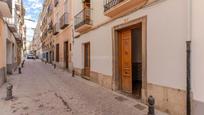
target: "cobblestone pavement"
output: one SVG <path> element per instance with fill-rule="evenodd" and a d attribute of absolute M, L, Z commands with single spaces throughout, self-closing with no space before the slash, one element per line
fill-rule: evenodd
<path fill-rule="evenodd" d="M 15 97 L 13 100 L 7 101 L 4 100 L 6 93 L 6 88 L 7 84 L 4 84 L 0 89 L 0 115 L 145 115 L 147 112 L 147 107 L 144 105 L 139 103 L 135 100 L 131 98 L 125 96 L 104 88 L 96 84 L 83 79 L 79 77 L 73 77 L 67 72 L 60 69 L 55 69 L 49 64 L 45 64 L 38 60 L 26 60 L 25 66 L 22 70 L 22 74 L 15 73 L 11 76 L 9 76 L 8 81 L 14 85 L 13 93 Z M 166 115 L 166 114 L 158 112 L 157 115 Z"/>

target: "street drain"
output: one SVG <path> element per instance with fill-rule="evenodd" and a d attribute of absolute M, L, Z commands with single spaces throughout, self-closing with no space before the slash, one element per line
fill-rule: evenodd
<path fill-rule="evenodd" d="M 146 107 L 140 104 L 138 104 L 134 106 L 136 108 L 142 111 L 142 110 L 146 109 Z"/>
<path fill-rule="evenodd" d="M 121 102 L 128 100 L 127 99 L 121 96 L 117 96 L 116 98 L 115 96 L 115 99 Z"/>

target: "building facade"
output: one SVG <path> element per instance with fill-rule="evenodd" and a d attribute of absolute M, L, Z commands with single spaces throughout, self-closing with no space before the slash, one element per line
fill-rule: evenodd
<path fill-rule="evenodd" d="M 41 38 L 41 34 L 42 34 L 40 29 L 41 23 L 41 19 L 39 18 L 35 29 L 34 32 L 34 34 L 32 42 L 32 51 L 37 58 L 39 59 L 43 59 L 42 45 Z"/>
<path fill-rule="evenodd" d="M 204 104 L 204 95 L 201 87 L 203 87 L 202 78 L 203 73 L 202 69 L 204 64 L 202 63 L 203 55 L 203 46 L 202 33 L 203 28 L 202 21 L 204 17 L 202 15 L 202 0 L 193 1 L 189 0 L 113 0 L 45 0 L 39 21 L 40 32 L 35 32 L 39 34 L 36 38 L 41 38 L 43 57 L 44 61 L 55 63 L 58 67 L 70 70 L 74 69 L 75 73 L 89 80 L 99 84 L 104 87 L 130 95 L 144 103 L 147 104 L 147 98 L 151 95 L 155 97 L 157 108 L 172 115 L 186 115 L 188 111 L 195 115 L 202 115 Z M 34 38 L 34 45 L 38 44 L 38 40 Z M 190 55 L 188 54 L 192 51 Z"/>
<path fill-rule="evenodd" d="M 0 70 L 1 68 L 0 75 L 0 85 L 2 85 L 6 80 L 7 73 L 8 74 L 12 74 L 13 72 L 21 62 L 22 52 L 22 45 L 23 41 L 22 36 L 24 36 L 24 19 L 25 11 L 21 0 L 6 0 L 4 1 L 0 1 L 1 10 L 0 8 L 1 14 L 0 24 L 1 32 L 0 30 L 1 35 L 0 42 L 0 48 L 1 52 L 0 59 Z"/>
<path fill-rule="evenodd" d="M 72 33 L 72 24 L 71 26 L 72 21 L 71 16 L 72 16 L 71 7 L 72 9 L 71 2 L 73 1 L 69 0 L 53 0 L 53 37 L 55 45 L 55 63 L 58 67 L 63 68 L 68 70 L 72 70 Z"/>
<path fill-rule="evenodd" d="M 45 0 L 43 7 L 43 9 L 40 15 L 40 22 L 37 23 L 40 23 L 40 29 L 41 37 L 40 37 L 42 44 L 43 60 L 44 61 L 52 63 L 53 61 L 53 47 L 52 32 L 50 31 L 48 31 L 50 27 L 49 25 L 49 21 L 51 21 L 52 17 L 51 13 L 52 11 L 52 7 L 48 5 L 52 4 L 52 0 Z"/>
<path fill-rule="evenodd" d="M 189 32 L 189 42 L 190 40 L 192 45 L 191 50 L 191 69 L 192 73 L 191 74 L 192 92 L 193 93 L 192 100 L 193 100 L 192 104 L 193 110 L 193 114 L 191 115 L 202 115 L 204 112 L 204 90 L 203 92 L 204 83 L 203 85 L 204 77 L 203 78 L 204 72 L 203 70 L 204 66 L 204 60 L 203 62 L 204 55 L 203 50 L 204 52 L 204 44 L 203 46 L 204 38 L 203 40 L 204 33 L 202 32 L 204 29 L 204 22 L 203 24 L 204 17 L 203 13 L 204 7 L 203 9 L 202 4 L 204 4 L 204 1 L 202 0 L 195 0 L 193 1 L 189 1 L 190 12 L 191 12 L 189 16 L 190 20 L 188 21 L 190 22 L 189 27 L 190 27 Z"/>
<path fill-rule="evenodd" d="M 46 0 L 44 3 L 42 12 L 40 16 L 42 21 L 40 29 L 42 33 L 41 36 L 43 55 L 44 61 L 48 61 L 47 62 L 56 64 L 58 67 L 63 68 L 68 70 L 72 70 L 72 58 L 71 60 L 72 55 L 71 51 L 72 47 L 72 29 L 71 20 L 72 22 L 71 15 L 71 0 Z"/>
<path fill-rule="evenodd" d="M 6 41 L 7 43 L 5 36 L 4 29 L 5 31 L 4 27 L 5 29 L 6 25 L 3 19 L 3 17 L 11 17 L 12 15 L 12 2 L 8 1 L 0 1 L 0 15 L 1 13 L 0 18 L 1 16 L 0 21 L 0 53 L 1 51 L 0 60 L 0 85 L 2 85 L 5 81 L 6 83 L 6 77 L 7 73 L 6 68 L 7 64 L 6 66 Z"/>
<path fill-rule="evenodd" d="M 171 0 L 106 0 L 102 1 L 92 0 L 73 0 L 74 26 L 75 30 L 74 37 L 74 45 L 73 50 L 74 54 L 73 59 L 74 67 L 77 74 L 112 90 L 123 92 L 126 94 L 130 94 L 137 99 L 141 100 L 143 103 L 147 103 L 147 98 L 151 95 L 155 97 L 156 101 L 156 107 L 161 110 L 169 113 L 172 115 L 186 115 L 186 65 L 186 50 L 187 26 L 188 9 L 187 5 L 187 1 Z"/>

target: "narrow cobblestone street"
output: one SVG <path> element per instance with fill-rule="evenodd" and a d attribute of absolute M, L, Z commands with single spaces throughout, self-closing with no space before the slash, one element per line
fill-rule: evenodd
<path fill-rule="evenodd" d="M 93 83 L 83 79 L 79 77 L 73 77 L 67 72 L 60 69 L 54 70 L 50 64 L 45 64 L 38 60 L 30 60 L 32 61 L 27 60 L 21 74 L 19 74 L 16 72 L 8 78 L 8 82 L 14 85 L 13 93 L 15 97 L 12 101 L 5 101 L 4 99 L 6 95 L 6 88 L 7 84 L 3 85 L 0 90 L 0 98 L 1 96 L 0 105 L 0 115 L 146 115 L 147 108 L 145 105 L 137 103 L 136 100 L 130 98 L 111 91 L 101 87 Z"/>

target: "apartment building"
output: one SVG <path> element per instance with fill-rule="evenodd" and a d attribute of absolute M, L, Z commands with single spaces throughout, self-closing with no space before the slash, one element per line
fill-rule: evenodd
<path fill-rule="evenodd" d="M 6 77 L 7 73 L 11 75 L 16 68 L 21 62 L 22 52 L 22 45 L 23 41 L 22 36 L 25 36 L 24 20 L 25 10 L 23 7 L 22 1 L 20 0 L 2 0 L 4 1 L 0 1 L 1 11 L 1 33 L 0 48 L 1 52 L 0 59 L 0 67 L 1 69 L 0 73 L 1 81 L 0 79 L 1 84 L 6 81 Z"/>
<path fill-rule="evenodd" d="M 50 13 L 51 9 L 49 8 L 49 4 L 51 4 L 51 0 L 45 0 L 44 5 L 43 3 L 43 8 L 39 18 L 39 22 L 37 23 L 40 23 L 40 30 L 41 32 L 39 34 L 41 33 L 41 37 L 40 37 L 42 44 L 43 60 L 48 62 L 52 63 L 53 60 L 50 58 L 54 57 L 50 55 L 50 51 L 51 53 L 53 49 L 52 48 L 52 37 L 50 32 L 48 32 L 48 16 L 50 20 L 51 18 Z"/>
<path fill-rule="evenodd" d="M 51 63 L 55 63 L 58 67 L 70 70 L 72 69 L 72 61 L 71 59 L 72 55 L 71 51 L 72 47 L 72 34 L 71 15 L 71 0 L 46 0 L 44 3 L 42 12 L 40 17 L 42 21 L 41 26 L 42 35 L 41 37 L 43 54 L 44 60 Z"/>
<path fill-rule="evenodd" d="M 74 68 L 77 74 L 82 76 L 82 77 L 90 80 L 110 89 L 121 92 L 124 94 L 130 95 L 146 104 L 147 102 L 147 98 L 151 95 L 155 97 L 156 101 L 156 107 L 161 110 L 167 112 L 171 115 L 185 115 L 186 113 L 186 66 L 186 43 L 188 35 L 188 1 L 180 0 L 73 0 L 74 26 L 75 27 L 73 50 L 74 54 L 73 58 Z"/>
<path fill-rule="evenodd" d="M 24 50 L 23 52 L 23 45 L 26 39 L 26 30 L 24 22 L 25 10 L 24 6 L 23 5 L 23 0 L 14 0 L 15 2 L 15 8 L 14 13 L 16 10 L 16 20 L 17 32 L 16 37 L 17 35 L 20 39 L 21 40 L 17 41 L 17 64 L 18 66 L 21 62 L 23 57 Z"/>
<path fill-rule="evenodd" d="M 40 26 L 41 22 L 41 16 L 38 20 L 36 27 L 34 31 L 34 34 L 32 42 L 32 51 L 37 58 L 42 59 L 43 59 L 42 45 L 41 38 L 41 32 L 40 28 L 41 24 Z"/>
<path fill-rule="evenodd" d="M 3 17 L 11 17 L 12 15 L 12 2 L 8 0 L 6 1 L 0 1 L 0 53 L 1 51 L 0 60 L 0 85 L 2 85 L 6 80 L 6 73 L 7 75 L 6 68 L 6 42 L 7 42 L 5 36 L 5 29 L 4 29 L 6 26 L 5 21 L 4 23 Z"/>
<path fill-rule="evenodd" d="M 27 51 L 27 47 L 26 46 L 27 42 L 26 35 L 27 29 L 24 23 L 22 34 L 23 44 L 22 49 L 23 47 L 22 54 L 22 60 L 26 57 Z"/>
<path fill-rule="evenodd" d="M 72 17 L 71 6 L 71 0 L 53 0 L 53 17 L 54 15 L 53 22 L 53 37 L 55 45 L 55 63 L 58 67 L 63 68 L 68 70 L 72 70 L 72 49 L 72 28 L 71 21 L 72 23 L 71 15 Z"/>

